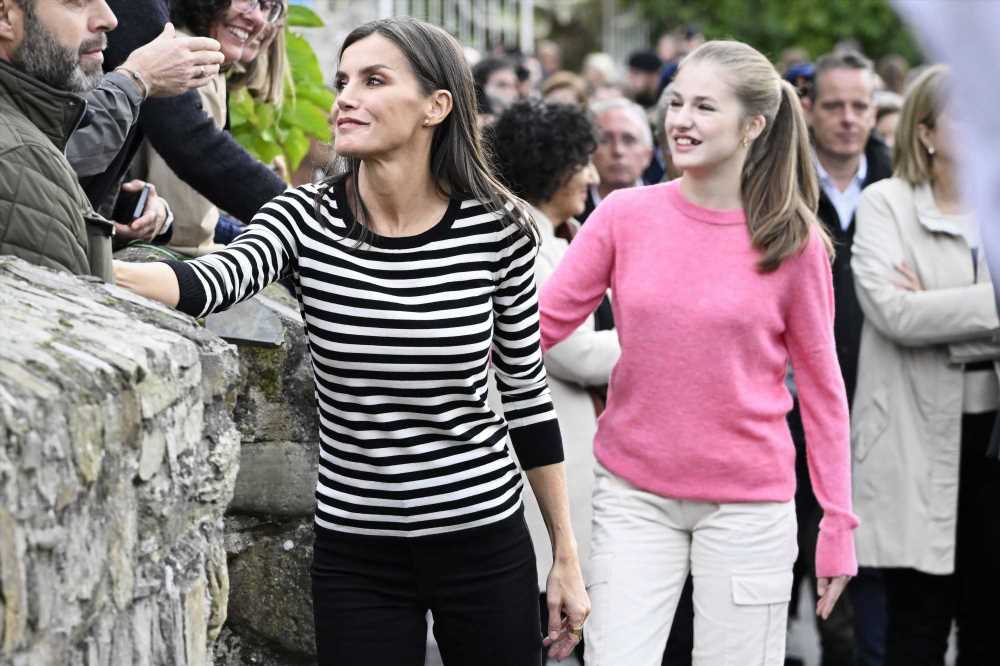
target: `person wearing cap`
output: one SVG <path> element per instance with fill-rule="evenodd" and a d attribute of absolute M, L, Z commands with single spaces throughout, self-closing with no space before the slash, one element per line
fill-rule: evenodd
<path fill-rule="evenodd" d="M 627 62 L 627 89 L 630 98 L 646 110 L 652 109 L 656 105 L 660 74 L 663 64 L 656 52 L 649 50 L 638 50 L 629 55 Z"/>

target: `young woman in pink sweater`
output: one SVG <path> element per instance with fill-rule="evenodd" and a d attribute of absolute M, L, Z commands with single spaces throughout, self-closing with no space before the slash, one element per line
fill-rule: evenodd
<path fill-rule="evenodd" d="M 818 195 L 803 115 L 795 92 L 760 53 L 742 43 L 716 41 L 701 46 L 684 60 L 673 84 L 665 126 L 671 157 L 684 176 L 670 183 L 618 191 L 607 198 L 591 216 L 540 294 L 542 338 L 545 349 L 568 337 L 611 289 L 622 355 L 611 376 L 608 404 L 595 435 L 596 474 L 591 554 L 586 568 L 593 612 L 586 629 L 587 666 L 659 665 L 680 592 L 689 570 L 694 577 L 695 665 L 781 665 L 796 543 L 794 448 L 784 419 L 793 402 L 784 382 L 788 362 L 794 369 L 806 433 L 810 476 L 824 513 L 817 545 L 818 614 L 826 618 L 856 569 L 851 502 L 848 409 L 834 345 L 830 242 L 814 217 Z"/>

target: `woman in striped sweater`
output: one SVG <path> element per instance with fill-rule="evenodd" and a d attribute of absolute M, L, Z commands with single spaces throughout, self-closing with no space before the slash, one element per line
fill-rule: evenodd
<path fill-rule="evenodd" d="M 345 40 L 335 81 L 339 92 L 333 116 L 340 174 L 322 183 L 289 190 L 263 207 L 243 235 L 226 249 L 189 262 L 115 266 L 118 283 L 198 317 L 249 298 L 285 273 L 292 276 L 306 325 L 315 378 L 321 429 L 313 590 L 319 663 L 423 664 L 427 609 L 434 614 L 436 635 L 446 664 L 540 664 L 543 642 L 557 659 L 572 651 L 589 609 L 569 519 L 561 442 L 541 359 L 533 268 L 536 238 L 518 200 L 491 176 L 476 133 L 473 80 L 456 41 L 437 27 L 409 19 L 388 19 L 359 26 Z M 548 580 L 549 636 L 539 635 L 533 551 L 521 511 L 521 474 L 509 450 L 512 445 L 526 471 L 549 530 L 555 560 Z M 488 407 L 486 382 L 491 362 L 497 374 L 506 420 Z"/>

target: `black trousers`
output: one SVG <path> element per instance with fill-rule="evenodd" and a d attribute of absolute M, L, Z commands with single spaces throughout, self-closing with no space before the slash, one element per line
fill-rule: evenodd
<path fill-rule="evenodd" d="M 976 666 L 1000 663 L 1000 643 L 997 639 L 998 624 L 997 601 L 1000 596 L 1000 462 L 985 457 L 996 412 L 963 417 L 955 561 L 955 569 L 952 575 L 932 575 L 912 569 L 884 569 L 889 609 L 887 666 L 943 666 L 952 620 L 958 624 L 958 666 Z"/>
<path fill-rule="evenodd" d="M 797 399 L 787 417 L 788 426 L 796 449 L 796 473 L 797 483 L 795 499 L 798 528 L 798 556 L 793 567 L 792 601 L 789 608 L 789 617 L 798 618 L 798 603 L 801 586 L 804 581 L 813 592 L 812 599 L 817 599 L 815 568 L 815 551 L 822 511 L 812 487 L 807 464 L 805 434 Z M 821 666 L 855 666 L 856 658 L 854 611 L 851 598 L 845 593 L 839 600 L 829 618 L 825 621 L 810 612 L 805 621 L 815 621 L 821 644 Z"/>
<path fill-rule="evenodd" d="M 426 612 L 430 609 L 434 618 L 433 630 L 445 665 L 538 666 L 542 663 L 542 635 L 540 631 L 535 557 L 522 511 L 499 523 L 449 534 L 412 538 L 362 536 L 317 530 L 312 576 L 318 662 L 322 666 L 424 666 L 427 633 Z"/>

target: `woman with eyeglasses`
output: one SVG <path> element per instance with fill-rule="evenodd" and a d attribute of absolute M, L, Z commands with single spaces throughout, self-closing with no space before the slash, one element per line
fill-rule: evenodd
<path fill-rule="evenodd" d="M 225 127 L 227 118 L 227 75 L 237 63 L 242 63 L 246 52 L 260 52 L 256 41 L 273 22 L 277 22 L 283 14 L 282 0 L 174 0 L 171 5 L 171 17 L 179 33 L 212 38 L 220 43 L 224 60 L 219 73 L 199 91 L 202 106 L 220 130 Z M 198 256 L 218 247 L 216 232 L 220 219 L 219 208 L 177 175 L 168 163 L 150 143 L 146 142 L 140 150 L 139 175 L 155 186 L 158 194 L 169 202 L 173 210 L 174 228 L 167 247 L 183 255 Z M 233 239 L 235 231 L 221 239 L 223 243 Z"/>
<path fill-rule="evenodd" d="M 114 160 L 105 170 L 83 180 L 84 189 L 96 209 L 110 213 L 115 195 L 143 140 L 148 140 L 177 176 L 219 207 L 243 222 L 249 222 L 260 207 L 287 187 L 286 183 L 267 166 L 254 158 L 206 113 L 197 92 L 190 91 L 175 97 L 151 98 L 144 101 L 137 123 Z M 122 65 L 132 52 L 157 38 L 171 20 L 169 0 L 106 0 L 119 21 L 118 27 L 107 36 L 104 67 L 107 72 Z M 214 80 L 212 67 L 202 73 L 200 60 L 190 63 L 190 74 Z"/>

